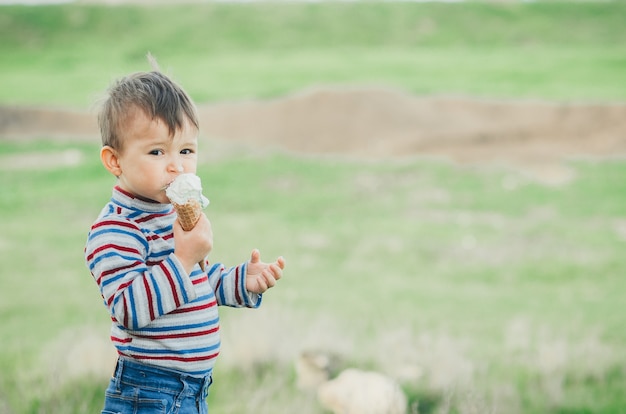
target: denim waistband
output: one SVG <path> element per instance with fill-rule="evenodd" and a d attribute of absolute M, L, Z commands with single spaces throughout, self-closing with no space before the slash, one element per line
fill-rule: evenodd
<path fill-rule="evenodd" d="M 114 379 L 118 382 L 147 389 L 157 390 L 163 392 L 200 399 L 205 399 L 208 395 L 208 391 L 212 381 L 212 376 L 209 374 L 203 377 L 196 377 L 182 371 L 174 370 L 141 363 L 126 357 L 120 356 L 115 370 Z"/>

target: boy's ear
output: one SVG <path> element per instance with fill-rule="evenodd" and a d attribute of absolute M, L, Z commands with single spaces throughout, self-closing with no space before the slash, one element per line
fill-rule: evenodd
<path fill-rule="evenodd" d="M 118 152 L 110 146 L 104 146 L 101 150 L 100 155 L 102 163 L 107 170 L 117 177 L 121 175 L 122 171 L 119 163 L 119 159 Z"/>

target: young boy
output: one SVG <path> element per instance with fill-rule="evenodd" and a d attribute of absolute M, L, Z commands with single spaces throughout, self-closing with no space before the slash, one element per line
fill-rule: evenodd
<path fill-rule="evenodd" d="M 259 250 L 253 250 L 249 261 L 228 269 L 219 263 L 208 264 L 203 272 L 197 263 L 206 259 L 213 246 L 212 226 L 204 214 L 192 230 L 184 231 L 176 219 L 176 214 L 165 194 L 165 189 L 180 173 L 196 173 L 199 125 L 195 107 L 188 95 L 168 77 L 156 71 L 129 75 L 112 84 L 98 117 L 102 138 L 101 160 L 105 168 L 118 178 L 110 202 L 105 206 L 89 232 L 85 250 L 86 263 L 98 286 L 112 320 L 111 339 L 119 354 L 117 366 L 106 393 L 103 413 L 207 413 L 206 401 L 213 367 L 220 348 L 218 305 L 257 308 L 261 302 L 261 295 L 281 278 L 285 263 L 282 256 L 272 263 L 261 262 Z"/>

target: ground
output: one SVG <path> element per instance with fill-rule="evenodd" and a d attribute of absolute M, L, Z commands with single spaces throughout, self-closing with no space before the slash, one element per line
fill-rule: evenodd
<path fill-rule="evenodd" d="M 626 104 L 574 103 L 555 103 L 535 101 L 491 100 L 449 96 L 416 97 L 397 90 L 378 88 L 343 89 L 317 88 L 274 100 L 221 103 L 199 106 L 202 139 L 259 149 L 274 148 L 309 154 L 335 154 L 366 158 L 397 158 L 420 156 L 444 158 L 463 163 L 507 163 L 525 168 L 547 183 L 557 183 L 568 180 L 569 174 L 562 161 L 569 157 L 613 157 L 626 155 Z M 98 139 L 94 112 L 55 109 L 0 107 L 0 138 L 61 137 L 67 139 Z"/>

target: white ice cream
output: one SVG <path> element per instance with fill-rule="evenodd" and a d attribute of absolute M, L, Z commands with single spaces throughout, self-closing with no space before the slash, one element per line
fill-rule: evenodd
<path fill-rule="evenodd" d="M 166 195 L 172 203 L 181 204 L 185 204 L 190 200 L 194 199 L 200 202 L 202 208 L 206 208 L 210 202 L 202 193 L 202 187 L 200 178 L 194 174 L 190 173 L 186 173 L 178 176 L 166 189 Z"/>

